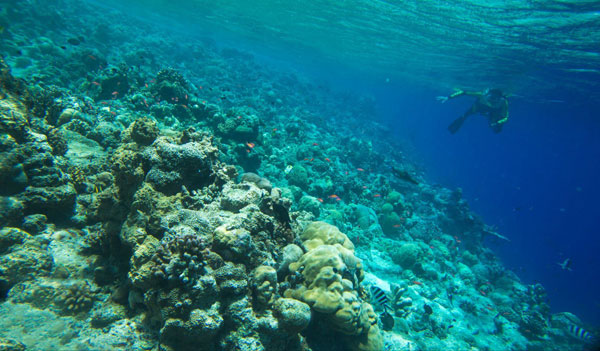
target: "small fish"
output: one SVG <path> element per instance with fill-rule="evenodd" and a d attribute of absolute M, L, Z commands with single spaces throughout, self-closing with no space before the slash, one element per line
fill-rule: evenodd
<path fill-rule="evenodd" d="M 89 58 L 93 60 L 97 60 L 97 58 L 96 57 L 92 55 L 88 55 L 88 59 Z"/>
<path fill-rule="evenodd" d="M 252 149 L 256 146 L 255 145 L 254 143 L 246 142 L 246 145 L 251 149 Z"/>
<path fill-rule="evenodd" d="M 293 166 L 292 165 L 288 165 L 288 167 L 287 165 L 284 171 L 285 174 L 288 174 L 293 168 Z"/>
<path fill-rule="evenodd" d="M 572 263 L 570 258 L 566 258 L 562 263 L 557 263 L 561 268 L 561 269 L 565 270 L 572 271 L 571 267 L 571 263 Z"/>
<path fill-rule="evenodd" d="M 67 47 L 63 45 L 59 47 L 62 49 L 65 50 L 67 49 Z"/>
<path fill-rule="evenodd" d="M 414 178 L 408 171 L 399 169 L 394 167 L 392 167 L 392 173 L 398 178 L 407 182 L 417 185 L 420 183 L 416 180 Z"/>
<path fill-rule="evenodd" d="M 116 96 L 119 94 L 117 91 L 115 91 L 111 93 L 111 95 Z"/>
<path fill-rule="evenodd" d="M 339 196 L 335 194 L 332 194 L 327 197 L 329 198 L 339 198 Z"/>
<path fill-rule="evenodd" d="M 68 42 L 71 46 L 72 45 L 76 46 L 81 44 L 81 41 L 77 38 L 71 38 L 67 40 L 67 44 Z"/>
<path fill-rule="evenodd" d="M 322 203 L 325 201 L 321 198 L 317 198 L 318 201 Z"/>
<path fill-rule="evenodd" d="M 586 342 L 590 342 L 594 339 L 593 335 L 584 329 L 576 325 L 572 324 L 571 323 L 568 327 L 568 331 L 570 335 L 578 339 Z"/>
<path fill-rule="evenodd" d="M 418 281 L 414 280 L 413 282 L 412 280 L 412 283 L 417 285 L 421 286 L 424 284 Z"/>
<path fill-rule="evenodd" d="M 360 172 L 364 172 L 365 170 L 362 168 L 357 168 L 356 170 Z"/>
<path fill-rule="evenodd" d="M 375 285 L 372 285 L 370 289 L 371 295 L 371 299 L 372 301 L 380 306 L 384 306 L 389 305 L 390 301 L 390 300 L 386 293 L 379 287 Z"/>
<path fill-rule="evenodd" d="M 315 142 L 313 142 L 312 145 L 314 146 L 318 146 L 319 144 Z"/>
<path fill-rule="evenodd" d="M 381 194 L 374 194 L 373 197 L 377 198 L 381 197 Z"/>
<path fill-rule="evenodd" d="M 93 81 L 92 84 L 98 86 L 102 85 L 98 82 L 96 81 L 95 81 Z"/>
<path fill-rule="evenodd" d="M 394 228 L 398 228 L 401 227 L 401 224 L 394 224 L 393 226 Z"/>
<path fill-rule="evenodd" d="M 393 329 L 395 322 L 392 314 L 391 314 L 386 310 L 388 309 L 384 309 L 384 313 L 383 311 L 379 316 L 380 319 L 382 324 L 383 330 L 387 331 L 391 331 Z"/>
<path fill-rule="evenodd" d="M 327 162 L 331 162 L 332 161 L 328 158 L 323 159 Z"/>

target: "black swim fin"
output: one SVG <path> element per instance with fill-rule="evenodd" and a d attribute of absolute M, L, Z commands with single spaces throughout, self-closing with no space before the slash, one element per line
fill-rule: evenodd
<path fill-rule="evenodd" d="M 465 116 L 461 116 L 450 124 L 448 127 L 448 129 L 451 134 L 455 134 L 462 126 L 466 118 Z"/>

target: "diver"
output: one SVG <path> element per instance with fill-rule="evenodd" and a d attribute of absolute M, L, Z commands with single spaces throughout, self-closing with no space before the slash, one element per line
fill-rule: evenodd
<path fill-rule="evenodd" d="M 443 103 L 450 99 L 465 95 L 477 97 L 477 101 L 461 116 L 451 123 L 448 127 L 450 133 L 455 134 L 461 127 L 466 119 L 471 115 L 478 113 L 487 117 L 489 125 L 495 133 L 499 133 L 502 129 L 503 125 L 508 121 L 509 112 L 508 111 L 508 100 L 506 95 L 499 89 L 494 88 L 490 89 L 488 88 L 481 92 L 468 92 L 458 89 L 452 94 L 448 96 L 438 96 L 437 100 Z"/>

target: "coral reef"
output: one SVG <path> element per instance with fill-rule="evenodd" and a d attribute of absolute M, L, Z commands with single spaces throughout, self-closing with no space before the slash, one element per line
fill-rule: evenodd
<path fill-rule="evenodd" d="M 0 60 L 0 315 L 0 348 L 16 350 L 269 350 L 311 351 L 332 350 L 498 350 L 583 350 L 587 344 L 568 335 L 569 325 L 588 326 L 571 314 L 551 314 L 542 285 L 524 285 L 482 242 L 491 231 L 469 208 L 460 191 L 429 185 L 416 166 L 382 132 L 384 126 L 373 120 L 374 100 L 340 94 L 289 72 L 277 72 L 255 62 L 250 54 L 231 48 L 218 49 L 211 41 L 161 31 L 126 14 L 71 0 L 52 2 L 16 2 L 0 14 L 4 58 Z M 376 298 L 365 289 L 374 285 L 384 292 Z"/>

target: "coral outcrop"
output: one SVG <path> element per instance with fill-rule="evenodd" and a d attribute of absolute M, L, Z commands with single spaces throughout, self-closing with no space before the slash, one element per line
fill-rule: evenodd
<path fill-rule="evenodd" d="M 290 264 L 289 269 L 292 276 L 301 275 L 301 283 L 292 285 L 291 289 L 285 290 L 285 296 L 294 298 L 306 303 L 315 311 L 319 313 L 328 321 L 332 329 L 346 335 L 346 343 L 350 349 L 363 351 L 372 350 L 381 350 L 383 346 L 382 338 L 377 325 L 377 318 L 370 304 L 362 300 L 359 294 L 359 285 L 363 277 L 362 265 L 359 259 L 354 256 L 354 247 L 348 238 L 335 227 L 323 222 L 313 222 L 307 226 L 300 236 L 307 251 L 298 261 Z"/>

